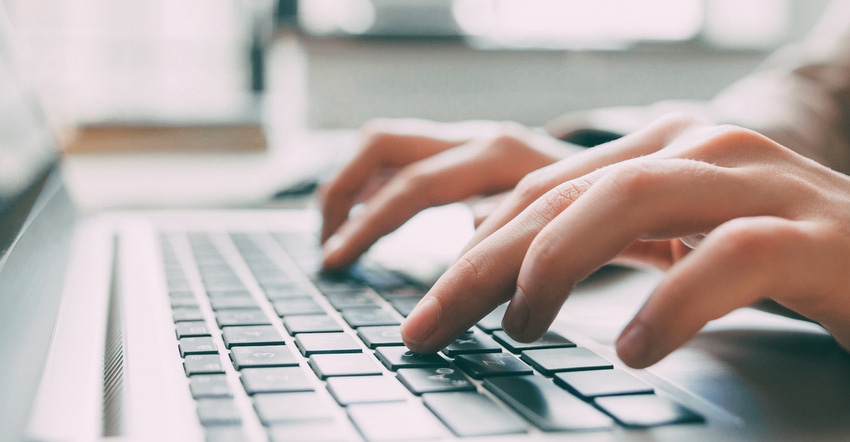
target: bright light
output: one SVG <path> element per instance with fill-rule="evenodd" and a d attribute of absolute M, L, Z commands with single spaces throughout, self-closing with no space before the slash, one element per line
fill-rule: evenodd
<path fill-rule="evenodd" d="M 302 26 L 310 32 L 317 34 L 332 34 L 342 32 L 352 34 L 362 34 L 366 32 L 373 26 L 375 19 L 375 8 L 372 2 L 368 0 L 311 0 L 299 2 L 299 20 Z"/>

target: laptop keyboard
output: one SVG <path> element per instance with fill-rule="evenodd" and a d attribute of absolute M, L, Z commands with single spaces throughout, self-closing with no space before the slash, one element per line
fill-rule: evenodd
<path fill-rule="evenodd" d="M 382 269 L 357 267 L 346 273 L 329 275 L 316 271 L 321 255 L 314 236 L 285 233 L 164 233 L 161 244 L 179 353 L 200 422 L 209 440 L 244 440 L 259 435 L 260 439 L 333 441 L 342 440 L 392 441 L 482 437 L 569 431 L 607 431 L 617 427 L 644 428 L 675 424 L 701 424 L 704 418 L 626 371 L 615 368 L 611 362 L 551 331 L 535 343 L 514 342 L 501 328 L 503 305 L 436 355 L 411 354 L 400 339 L 399 324 L 428 289 Z"/>

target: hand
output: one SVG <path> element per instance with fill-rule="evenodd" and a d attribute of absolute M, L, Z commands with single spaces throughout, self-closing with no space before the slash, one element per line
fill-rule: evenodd
<path fill-rule="evenodd" d="M 685 116 L 670 116 L 617 141 L 599 146 L 534 172 L 522 180 L 509 198 L 481 226 L 465 254 L 444 274 L 402 325 L 402 334 L 408 347 L 417 352 L 436 352 L 502 302 L 510 301 L 502 326 L 516 340 L 528 342 L 540 337 L 550 326 L 574 285 L 599 267 L 615 259 L 644 262 L 670 270 L 617 340 L 617 352 L 625 363 L 636 368 L 651 365 L 688 340 L 709 321 L 762 299 L 770 299 L 826 327 L 844 348 L 850 348 L 850 273 L 845 270 L 850 258 L 850 179 L 794 152 L 754 132 L 731 126 L 708 126 Z M 682 237 L 692 244 L 704 237 L 694 250 L 683 245 Z"/>
<path fill-rule="evenodd" d="M 321 239 L 324 245 L 323 266 L 328 269 L 342 268 L 351 264 L 382 236 L 394 230 L 418 212 L 429 207 L 460 201 L 476 195 L 489 195 L 512 189 L 524 175 L 581 149 L 516 124 L 484 121 L 471 121 L 459 123 L 438 123 L 419 120 L 378 120 L 364 126 L 362 146 L 358 154 L 322 190 L 321 211 L 324 219 Z M 365 200 L 364 209 L 357 217 L 349 219 L 349 213 L 354 205 Z"/>

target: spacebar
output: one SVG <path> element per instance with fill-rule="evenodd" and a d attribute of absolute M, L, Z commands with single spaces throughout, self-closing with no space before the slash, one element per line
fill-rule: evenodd
<path fill-rule="evenodd" d="M 538 375 L 491 378 L 485 379 L 484 386 L 490 391 L 520 414 L 542 430 L 550 431 L 591 430 L 612 428 L 613 424 L 612 419 L 592 406 L 557 386 L 550 380 Z"/>

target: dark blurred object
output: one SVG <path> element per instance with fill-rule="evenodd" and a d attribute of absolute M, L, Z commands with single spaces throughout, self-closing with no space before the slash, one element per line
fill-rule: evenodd
<path fill-rule="evenodd" d="M 275 20 L 277 25 L 297 25 L 298 17 L 298 0 L 278 0 L 275 15 Z"/>

